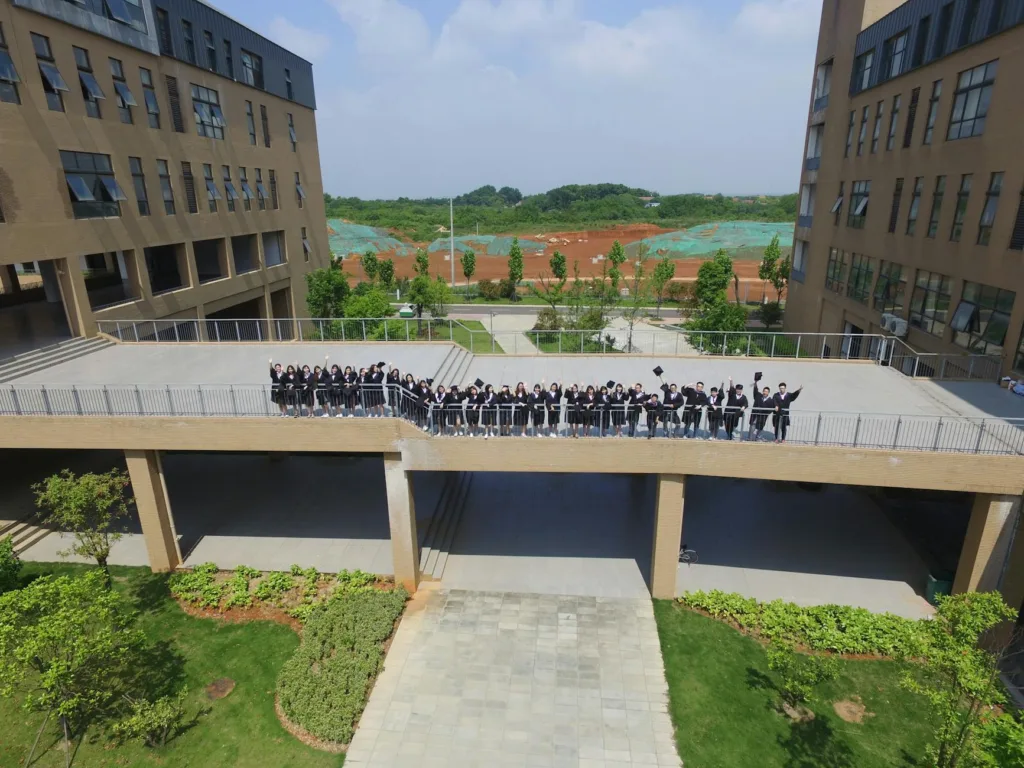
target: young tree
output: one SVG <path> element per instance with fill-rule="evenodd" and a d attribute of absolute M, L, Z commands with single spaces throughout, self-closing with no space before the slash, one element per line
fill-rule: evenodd
<path fill-rule="evenodd" d="M 608 271 L 608 276 L 611 281 L 611 288 L 613 293 L 617 295 L 622 276 L 621 266 L 626 262 L 626 253 L 624 248 L 618 240 L 615 240 L 607 256 L 607 261 L 611 265 Z"/>
<path fill-rule="evenodd" d="M 656 297 L 658 314 L 660 317 L 660 309 L 664 299 L 664 295 L 666 288 L 674 277 L 675 271 L 675 261 L 666 256 L 657 262 L 653 271 L 651 279 L 651 287 Z"/>
<path fill-rule="evenodd" d="M 694 291 L 698 306 L 698 310 L 708 309 L 727 302 L 727 291 L 733 275 L 732 261 L 724 250 L 719 250 L 712 259 L 702 263 L 699 269 Z"/>
<path fill-rule="evenodd" d="M 373 250 L 367 250 L 362 256 L 360 260 L 363 271 L 368 281 L 372 283 L 377 280 L 379 268 L 379 263 L 377 255 Z"/>
<path fill-rule="evenodd" d="M 642 252 L 636 265 L 631 283 L 629 300 L 623 305 L 621 313 L 627 324 L 627 340 L 625 350 L 626 354 L 635 351 L 632 343 L 634 327 L 644 312 L 651 288 L 651 277 L 646 268 L 648 261 L 646 253 Z"/>
<path fill-rule="evenodd" d="M 812 699 L 815 687 L 838 676 L 839 670 L 838 660 L 832 656 L 822 656 L 798 653 L 790 644 L 776 639 L 767 648 L 768 668 L 779 677 L 777 686 L 781 699 L 781 706 L 791 717 L 799 715 L 804 704 Z"/>
<path fill-rule="evenodd" d="M 60 530 L 73 534 L 75 543 L 60 555 L 72 554 L 95 559 L 109 581 L 108 559 L 112 545 L 122 538 L 129 513 L 126 492 L 131 480 L 126 472 L 115 469 L 103 474 L 89 473 L 77 476 L 69 470 L 64 470 L 32 486 L 38 507 L 46 511 L 46 521 L 54 525 Z"/>
<path fill-rule="evenodd" d="M 390 258 L 379 261 L 377 269 L 377 279 L 381 286 L 386 289 L 390 289 L 394 286 L 395 272 L 395 267 L 393 259 Z"/>
<path fill-rule="evenodd" d="M 22 563 L 14 549 L 13 538 L 9 535 L 0 540 L 0 594 L 19 588 Z"/>
<path fill-rule="evenodd" d="M 518 237 L 514 237 L 510 249 L 508 259 L 508 279 L 511 285 L 510 295 L 509 297 L 513 302 L 518 299 L 517 287 L 519 283 L 523 278 L 524 263 L 522 251 L 518 241 Z"/>
<path fill-rule="evenodd" d="M 566 258 L 560 251 L 556 249 L 549 260 L 549 265 L 552 273 L 556 279 L 565 282 L 568 275 Z"/>
<path fill-rule="evenodd" d="M 546 274 L 539 275 L 540 288 L 531 282 L 530 290 L 533 294 L 547 303 L 557 316 L 558 308 L 565 296 L 565 287 L 567 280 L 567 268 L 565 256 L 557 249 L 548 262 L 555 279 L 554 283 Z M 545 323 L 550 325 L 550 319 Z"/>
<path fill-rule="evenodd" d="M 772 326 L 780 323 L 782 318 L 782 306 L 776 301 L 763 303 L 759 310 L 759 318 L 766 329 L 770 329 Z"/>
<path fill-rule="evenodd" d="M 39 732 L 51 716 L 56 716 L 62 731 L 67 762 L 70 738 L 91 721 L 108 716 L 138 678 L 138 668 L 143 666 L 144 636 L 138 628 L 124 598 L 117 592 L 107 589 L 103 572 L 93 571 L 81 577 L 41 577 L 21 589 L 0 595 L 0 695 L 7 697 L 24 691 L 24 707 L 30 711 L 48 713 Z"/>
<path fill-rule="evenodd" d="M 468 284 L 475 273 L 476 265 L 476 259 L 474 251 L 470 249 L 465 250 L 460 257 L 460 262 L 463 274 Z"/>
<path fill-rule="evenodd" d="M 418 248 L 415 257 L 414 270 L 417 275 L 425 277 L 429 276 L 430 263 L 429 260 L 429 254 L 427 250 L 423 248 Z"/>
<path fill-rule="evenodd" d="M 323 319 L 342 317 L 344 313 L 344 303 L 350 292 L 347 276 L 342 270 L 339 262 L 335 261 L 329 267 L 317 269 L 306 273 L 307 291 L 306 303 L 310 318 Z"/>
<path fill-rule="evenodd" d="M 934 768 L 955 768 L 977 764 L 976 755 L 985 749 L 986 725 L 994 708 L 1005 704 L 1005 692 L 999 676 L 1001 658 L 1007 645 L 993 649 L 982 640 L 990 630 L 1016 617 L 1017 611 L 1010 608 L 998 592 L 983 593 L 969 592 L 940 598 L 933 619 L 922 623 L 921 628 L 924 646 L 920 655 L 924 658 L 923 674 L 906 673 L 902 681 L 904 687 L 925 697 L 933 710 L 938 724 L 934 743 L 929 747 L 928 756 Z"/>
<path fill-rule="evenodd" d="M 765 249 L 762 261 L 759 266 L 759 278 L 770 283 L 776 291 L 777 297 L 776 302 L 781 303 L 783 292 L 787 289 L 790 272 L 790 264 L 788 260 L 782 258 L 778 235 L 776 234 L 770 243 Z"/>

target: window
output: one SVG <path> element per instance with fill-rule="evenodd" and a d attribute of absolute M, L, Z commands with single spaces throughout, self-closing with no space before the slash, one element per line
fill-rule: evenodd
<path fill-rule="evenodd" d="M 907 236 L 914 236 L 916 229 L 916 224 L 919 213 L 920 203 L 923 192 L 923 185 L 924 181 L 923 177 L 917 177 L 913 188 L 912 199 L 908 213 L 906 232 Z"/>
<path fill-rule="evenodd" d="M 242 81 L 249 85 L 260 89 L 264 88 L 262 57 L 242 49 L 241 51 L 242 73 Z"/>
<path fill-rule="evenodd" d="M 133 124 L 131 108 L 139 106 L 125 80 L 122 62 L 112 57 L 109 61 L 121 122 L 125 124 Z"/>
<path fill-rule="evenodd" d="M 871 142 L 871 148 L 870 150 L 872 154 L 876 153 L 877 151 L 881 127 L 884 111 L 884 101 L 879 101 L 877 104 L 874 124 Z"/>
<path fill-rule="evenodd" d="M 295 183 L 298 206 L 299 208 L 303 208 L 306 196 L 301 182 L 300 173 L 295 171 Z M 813 215 L 814 193 L 815 185 L 810 185 L 811 189 L 810 194 L 811 198 L 810 202 L 811 212 L 809 215 Z"/>
<path fill-rule="evenodd" d="M 173 56 L 174 54 L 170 26 L 170 22 L 168 13 L 165 9 L 157 7 L 155 10 L 160 53 L 167 56 Z"/>
<path fill-rule="evenodd" d="M 171 110 L 172 126 L 175 132 L 184 133 L 185 130 L 177 79 L 171 76 L 165 75 L 165 81 Z"/>
<path fill-rule="evenodd" d="M 1024 328 L 1022 328 L 1021 336 L 1014 362 L 1014 370 L 1024 370 Z"/>
<path fill-rule="evenodd" d="M 991 174 L 990 181 L 987 191 L 979 225 L 979 230 L 977 242 L 980 245 L 989 245 L 991 234 L 995 219 L 1004 176 L 1003 172 L 995 172 Z"/>
<path fill-rule="evenodd" d="M 961 299 L 949 323 L 953 331 L 953 342 L 972 353 L 983 354 L 1000 355 L 1004 344 L 1015 299 L 1015 292 L 973 282 L 965 282 Z"/>
<path fill-rule="evenodd" d="M 911 60 L 911 67 L 915 68 L 922 65 L 924 61 L 931 22 L 931 16 L 928 15 L 921 18 L 918 24 L 915 40 L 914 49 Z"/>
<path fill-rule="evenodd" d="M 193 35 L 192 23 L 186 20 L 181 20 L 182 34 L 184 42 L 184 50 L 185 60 L 193 64 L 197 63 L 196 53 Z"/>
<path fill-rule="evenodd" d="M 893 262 L 881 261 L 879 269 L 879 273 L 874 292 L 874 309 L 884 313 L 903 314 L 906 285 L 906 278 L 901 265 Z"/>
<path fill-rule="evenodd" d="M 16 84 L 21 81 L 7 48 L 2 25 L 0 23 L 0 102 L 20 104 L 20 98 Z"/>
<path fill-rule="evenodd" d="M 844 157 L 849 157 L 850 152 L 852 147 L 855 128 L 856 110 L 850 112 L 847 137 Z"/>
<path fill-rule="evenodd" d="M 297 137 L 294 125 L 293 113 L 288 113 L 288 118 L 289 136 L 293 153 L 297 151 Z M 819 156 L 820 154 L 820 147 L 819 149 Z"/>
<path fill-rule="evenodd" d="M 266 106 L 261 104 L 260 106 L 261 118 L 261 123 L 264 145 L 267 149 L 271 147 L 271 139 L 269 130 L 268 117 Z"/>
<path fill-rule="evenodd" d="M 863 149 L 866 136 L 868 118 L 870 106 L 865 106 L 863 109 L 858 137 L 857 148 L 857 156 L 861 156 L 863 153 Z"/>
<path fill-rule="evenodd" d="M 809 242 L 802 240 L 796 240 L 794 245 L 792 266 L 791 271 L 791 278 L 803 283 L 805 274 L 808 250 L 809 250 Z"/>
<path fill-rule="evenodd" d="M 217 69 L 217 52 L 212 34 L 210 31 L 204 31 L 203 34 L 206 52 L 207 68 L 216 73 Z"/>
<path fill-rule="evenodd" d="M 933 85 L 929 105 L 929 113 L 923 140 L 923 145 L 931 145 L 933 133 L 937 117 L 939 101 L 941 96 L 942 86 L 942 80 L 933 81 Z"/>
<path fill-rule="evenodd" d="M 149 216 L 151 212 L 150 209 L 141 158 L 135 157 L 129 157 L 130 170 L 132 175 L 134 188 L 137 200 L 139 214 L 142 216 Z"/>
<path fill-rule="evenodd" d="M 181 164 L 187 206 L 190 214 L 194 214 L 198 213 L 198 206 L 194 178 L 192 172 L 190 163 L 183 161 Z"/>
<path fill-rule="evenodd" d="M 301 236 L 304 254 L 304 262 L 309 262 L 312 248 L 307 236 L 307 227 L 301 227 Z"/>
<path fill-rule="evenodd" d="M 891 210 L 888 231 L 890 233 L 895 233 L 898 221 L 899 210 L 904 183 L 904 178 L 897 178 L 895 183 Z"/>
<path fill-rule="evenodd" d="M 269 196 L 266 189 L 263 184 L 262 177 L 262 170 L 256 167 L 255 171 L 256 177 L 255 181 L 256 185 L 257 199 L 259 210 L 262 211 L 266 211 L 266 201 Z"/>
<path fill-rule="evenodd" d="M 864 228 L 869 201 L 870 189 L 870 181 L 854 181 L 851 188 L 851 198 L 848 210 L 847 226 L 854 228 Z"/>
<path fill-rule="evenodd" d="M 841 216 L 841 212 L 844 200 L 844 182 L 841 180 L 837 198 L 830 211 L 834 216 L 834 225 L 838 226 Z"/>
<path fill-rule="evenodd" d="M 911 101 L 908 110 L 906 129 L 904 134 L 903 147 L 908 149 L 911 145 L 913 132 L 915 124 L 917 110 L 920 94 L 920 87 L 912 89 Z"/>
<path fill-rule="evenodd" d="M 854 66 L 854 84 L 853 91 L 856 92 L 862 91 L 868 88 L 871 82 L 874 52 L 870 51 L 862 54 L 855 59 Z"/>
<path fill-rule="evenodd" d="M 230 40 L 224 39 L 223 44 L 225 60 L 225 73 L 229 78 L 234 79 L 233 59 L 232 52 L 232 44 Z"/>
<path fill-rule="evenodd" d="M 87 115 L 97 119 L 101 118 L 101 113 L 99 101 L 105 99 L 105 95 L 99 85 L 92 71 L 88 51 L 78 47 L 73 47 L 73 51 L 76 62 L 84 102 Z"/>
<path fill-rule="evenodd" d="M 283 232 L 277 231 L 275 232 L 266 232 L 262 235 L 264 259 L 264 266 L 267 268 L 285 263 L 286 259 L 285 250 L 283 239 Z"/>
<path fill-rule="evenodd" d="M 845 287 L 846 267 L 846 253 L 836 248 L 831 248 L 826 272 L 825 285 L 826 289 L 831 290 L 837 293 L 842 293 Z"/>
<path fill-rule="evenodd" d="M 31 32 L 30 35 L 37 58 L 44 91 L 49 109 L 52 111 L 65 112 L 62 93 L 70 90 L 53 61 L 53 57 L 48 38 Z"/>
<path fill-rule="evenodd" d="M 284 72 L 285 76 L 286 94 L 286 98 L 289 100 L 294 100 L 294 95 L 293 86 L 290 69 L 285 68 Z"/>
<path fill-rule="evenodd" d="M 240 167 L 239 179 L 242 191 L 243 205 L 245 211 L 251 211 L 251 201 L 255 196 L 247 180 L 247 175 L 246 168 Z"/>
<path fill-rule="evenodd" d="M 946 180 L 946 176 L 939 176 L 936 180 L 936 185 L 934 189 L 927 237 L 932 238 L 936 238 L 944 193 Z"/>
<path fill-rule="evenodd" d="M 831 87 L 831 80 L 833 65 L 833 61 L 831 60 L 817 66 L 815 76 L 814 103 L 813 111 L 817 111 L 827 106 Z"/>
<path fill-rule="evenodd" d="M 891 79 L 898 76 L 902 73 L 905 53 L 909 34 L 907 29 L 886 41 L 883 48 L 883 76 L 887 79 Z"/>
<path fill-rule="evenodd" d="M 82 219 L 120 216 L 120 202 L 127 199 L 114 176 L 109 155 L 70 151 L 59 151 L 75 219 Z"/>
<path fill-rule="evenodd" d="M 979 16 L 980 4 L 980 0 L 967 0 L 964 18 L 960 31 L 958 47 L 962 47 L 968 44 L 976 38 L 975 31 Z"/>
<path fill-rule="evenodd" d="M 850 266 L 849 279 L 846 289 L 846 295 L 852 299 L 866 305 L 870 296 L 873 278 L 873 260 L 865 255 L 853 253 Z"/>
<path fill-rule="evenodd" d="M 167 161 L 158 159 L 157 164 L 158 174 L 162 197 L 164 202 L 165 214 L 170 215 L 175 215 L 175 205 L 173 191 L 170 180 L 169 168 Z"/>
<path fill-rule="evenodd" d="M 950 32 L 954 2 L 952 1 L 947 3 L 940 9 L 936 36 L 932 56 L 932 60 L 942 56 L 946 53 Z"/>
<path fill-rule="evenodd" d="M 1009 248 L 1016 250 L 1024 250 L 1024 188 L 1022 188 L 1020 199 L 1010 241 Z"/>
<path fill-rule="evenodd" d="M 947 276 L 918 269 L 911 301 L 909 320 L 911 325 L 940 338 L 944 335 L 948 311 L 951 301 L 950 280 Z"/>
<path fill-rule="evenodd" d="M 972 174 L 964 174 L 961 179 L 960 187 L 959 187 L 950 238 L 951 242 L 959 242 L 961 238 L 965 213 L 968 205 L 972 181 Z"/>
<path fill-rule="evenodd" d="M 236 201 L 240 198 L 232 181 L 230 166 L 226 165 L 222 167 L 223 181 L 225 189 L 227 208 L 228 212 L 234 212 L 236 207 Z"/>
<path fill-rule="evenodd" d="M 208 196 L 209 209 L 210 213 L 217 213 L 217 201 L 224 198 L 217 187 L 213 177 L 212 164 L 203 164 L 205 184 Z"/>
<path fill-rule="evenodd" d="M 959 73 L 957 87 L 954 93 L 954 103 L 947 135 L 947 141 L 977 136 L 983 133 L 998 61 L 995 60 L 963 72 Z"/>
<path fill-rule="evenodd" d="M 191 84 L 191 94 L 194 112 L 194 117 L 198 134 L 210 138 L 224 140 L 225 119 L 220 106 L 218 91 Z"/>
<path fill-rule="evenodd" d="M 253 105 L 251 101 L 246 101 L 246 111 L 247 125 L 249 136 L 250 144 L 255 146 L 257 142 L 256 137 L 256 131 L 253 110 Z"/>
<path fill-rule="evenodd" d="M 893 99 L 892 111 L 890 117 L 889 129 L 887 141 L 886 150 L 890 151 L 894 148 L 901 102 L 901 95 L 897 94 Z"/>
<path fill-rule="evenodd" d="M 816 195 L 816 184 L 802 184 L 801 191 L 799 214 L 800 219 L 809 219 L 813 217 Z M 299 175 L 296 171 L 296 181 L 297 195 L 299 202 L 299 207 L 302 207 L 302 201 L 305 195 L 298 192 L 301 187 L 299 180 Z M 810 226 L 810 222 L 803 222 L 798 220 L 798 226 Z"/>
<path fill-rule="evenodd" d="M 272 208 L 275 210 L 279 209 L 278 191 L 277 187 L 276 172 L 271 168 L 268 172 L 269 176 L 270 193 Z"/>
<path fill-rule="evenodd" d="M 1001 30 L 1008 22 L 1008 12 L 1010 5 L 1006 0 L 993 0 L 987 35 L 992 35 Z"/>

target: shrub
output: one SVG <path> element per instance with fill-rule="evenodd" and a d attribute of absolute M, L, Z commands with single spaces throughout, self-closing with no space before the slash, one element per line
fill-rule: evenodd
<path fill-rule="evenodd" d="M 14 549 L 13 538 L 9 535 L 0 540 L 0 594 L 18 588 L 20 584 L 21 561 Z"/>
<path fill-rule="evenodd" d="M 183 689 L 175 696 L 164 696 L 152 702 L 143 699 L 131 701 L 129 714 L 123 719 L 112 726 L 113 736 L 123 741 L 130 740 L 140 740 L 150 747 L 164 746 L 166 742 L 184 728 L 186 716 L 184 705 L 188 689 Z"/>
<path fill-rule="evenodd" d="M 250 607 L 252 603 L 252 596 L 250 592 L 250 580 L 259 576 L 260 572 L 253 568 L 243 565 L 238 565 L 235 570 L 234 574 L 229 581 L 227 587 L 229 593 L 226 602 L 226 607 Z"/>
<path fill-rule="evenodd" d="M 205 607 L 218 607 L 223 597 L 224 585 L 216 582 L 215 577 L 218 570 L 216 564 L 208 562 L 194 567 L 191 571 L 183 571 L 175 573 L 170 580 L 170 591 L 173 596 L 186 602 Z"/>
<path fill-rule="evenodd" d="M 254 593 L 254 597 L 261 602 L 275 602 L 286 593 L 292 590 L 295 586 L 295 579 L 289 573 L 279 572 L 273 572 L 264 576 L 257 585 Z"/>
<path fill-rule="evenodd" d="M 479 295 L 484 299 L 489 301 L 502 299 L 501 288 L 499 284 L 489 280 L 483 280 L 478 283 Z"/>
<path fill-rule="evenodd" d="M 515 282 L 507 278 L 502 278 L 498 284 L 498 290 L 499 298 L 503 298 L 515 300 L 517 296 L 517 287 Z"/>
<path fill-rule="evenodd" d="M 365 590 L 372 588 L 377 578 L 372 574 L 357 569 L 349 572 L 346 568 L 337 574 L 337 579 L 338 585 L 332 596 L 358 591 Z"/>
<path fill-rule="evenodd" d="M 783 703 L 792 708 L 798 707 L 811 699 L 815 687 L 824 682 L 835 679 L 839 672 L 839 662 L 835 656 L 820 656 L 797 653 L 791 644 L 776 639 L 767 647 L 768 668 L 779 677 L 778 689 Z"/>
<path fill-rule="evenodd" d="M 319 739 L 339 743 L 350 742 L 356 723 L 364 707 L 371 683 L 380 669 L 383 658 L 382 644 L 390 635 L 407 597 L 406 590 L 399 588 L 392 591 L 367 590 L 348 593 L 312 609 L 304 629 L 300 646 L 282 668 L 278 678 L 277 691 L 279 702 L 288 719 Z"/>
<path fill-rule="evenodd" d="M 680 603 L 705 612 L 714 617 L 731 620 L 744 629 L 767 640 L 778 640 L 804 646 L 813 651 L 829 651 L 846 654 L 875 654 L 890 657 L 902 658 L 920 655 L 922 648 L 922 626 L 920 622 L 888 614 L 875 614 L 865 609 L 850 606 L 832 605 L 803 607 L 780 600 L 764 603 L 736 594 L 714 590 L 689 592 L 679 599 Z"/>

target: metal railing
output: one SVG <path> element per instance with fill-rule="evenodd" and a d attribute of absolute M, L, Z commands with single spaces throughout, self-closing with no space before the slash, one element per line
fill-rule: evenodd
<path fill-rule="evenodd" d="M 617 436 L 671 438 L 687 434 L 700 438 L 727 438 L 729 425 L 733 426 L 733 440 L 759 441 L 784 436 L 789 444 L 994 455 L 1024 455 L 1024 419 L 1008 419 L 839 412 L 792 412 L 784 420 L 780 414 L 743 412 L 731 420 L 703 409 L 675 411 L 634 407 L 579 409 L 562 402 L 552 408 L 499 402 L 441 404 L 416 396 L 402 386 L 377 385 L 351 390 L 282 390 L 267 386 L 246 385 L 140 386 L 49 386 L 0 388 L 0 416 L 237 417 L 382 417 L 406 419 L 432 436 L 546 436 L 591 438 Z"/>

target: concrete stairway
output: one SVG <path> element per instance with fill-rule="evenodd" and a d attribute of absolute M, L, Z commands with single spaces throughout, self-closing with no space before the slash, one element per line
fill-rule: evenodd
<path fill-rule="evenodd" d="M 426 581 L 441 579 L 464 511 L 472 480 L 472 473 L 459 472 L 452 475 L 450 481 L 446 483 L 427 528 L 420 549 L 420 569 L 422 578 Z"/>
<path fill-rule="evenodd" d="M 442 384 L 448 386 L 461 383 L 457 377 L 458 372 L 466 367 L 466 359 L 472 357 L 468 351 L 463 347 L 455 345 L 446 357 L 435 376 L 434 386 Z"/>
<path fill-rule="evenodd" d="M 42 527 L 36 524 L 39 520 L 37 511 L 33 511 L 17 520 L 9 521 L 0 520 L 0 540 L 10 536 L 13 540 L 14 549 L 17 554 L 21 554 L 29 548 L 40 541 L 52 532 L 49 528 Z"/>
<path fill-rule="evenodd" d="M 0 362 L 0 383 L 11 381 L 62 363 L 82 357 L 113 345 L 107 338 L 76 338 L 19 355 Z"/>
<path fill-rule="evenodd" d="M 468 374 L 472 364 L 475 359 L 475 355 L 471 353 L 467 353 L 463 358 L 458 368 L 453 369 L 454 373 L 451 378 L 451 383 L 461 386 L 468 384 Z"/>

